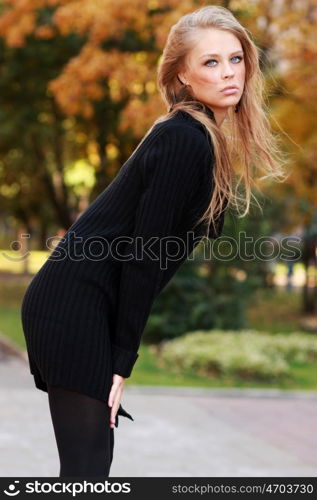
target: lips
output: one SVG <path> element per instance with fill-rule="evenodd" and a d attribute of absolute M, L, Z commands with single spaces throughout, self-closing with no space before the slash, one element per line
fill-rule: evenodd
<path fill-rule="evenodd" d="M 224 88 L 220 91 L 222 92 L 226 90 L 234 89 L 238 89 L 238 87 L 236 86 L 229 86 Z"/>

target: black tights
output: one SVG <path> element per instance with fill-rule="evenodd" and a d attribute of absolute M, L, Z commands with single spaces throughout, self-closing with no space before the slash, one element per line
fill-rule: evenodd
<path fill-rule="evenodd" d="M 97 477 L 101 478 L 108 477 L 113 456 L 114 438 L 114 429 L 109 426 L 111 409 L 106 402 L 91 397 L 87 395 L 56 386 L 48 386 L 49 405 L 60 459 L 60 477 Z"/>

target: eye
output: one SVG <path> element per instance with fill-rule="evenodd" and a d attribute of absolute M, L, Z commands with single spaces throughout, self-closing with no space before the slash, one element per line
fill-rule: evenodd
<path fill-rule="evenodd" d="M 209 62 L 217 62 L 217 61 L 213 59 L 209 59 L 211 60 L 206 61 L 205 65 L 208 65 Z"/>
<path fill-rule="evenodd" d="M 239 59 L 239 61 L 237 62 L 239 62 L 244 58 L 241 56 L 235 56 L 231 59 Z"/>
<path fill-rule="evenodd" d="M 209 66 L 208 62 L 216 62 L 216 63 L 218 62 L 214 59 L 210 59 L 208 60 L 204 63 L 205 65 L 210 67 L 214 67 L 216 65 Z M 243 56 L 235 56 L 231 58 L 231 60 L 236 59 L 238 59 L 238 64 L 243 58 Z"/>

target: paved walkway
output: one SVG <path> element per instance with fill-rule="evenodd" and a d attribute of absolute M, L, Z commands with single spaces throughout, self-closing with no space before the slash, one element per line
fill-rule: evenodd
<path fill-rule="evenodd" d="M 259 476 L 310 476 L 317 477 L 317 436 L 316 432 L 317 410 L 317 392 L 306 393 L 248 390 L 177 389 L 172 388 L 131 386 L 126 388 L 122 403 L 136 420 L 121 418 L 119 427 L 115 429 L 115 448 L 110 477 L 189 476 L 196 477 Z M 57 451 L 48 407 L 47 394 L 35 388 L 27 364 L 14 356 L 1 356 L 0 361 L 0 466 L 1 476 L 42 477 L 57 477 L 59 468 Z"/>

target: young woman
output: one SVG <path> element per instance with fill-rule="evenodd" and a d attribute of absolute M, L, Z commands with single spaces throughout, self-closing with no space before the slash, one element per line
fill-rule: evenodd
<path fill-rule="evenodd" d="M 120 405 L 126 377 L 130 376 L 137 357 L 142 335 L 154 300 L 203 237 L 216 238 L 221 234 L 228 202 L 238 208 L 244 203 L 244 215 L 249 209 L 252 178 L 251 163 L 273 177 L 280 175 L 280 163 L 264 109 L 258 50 L 245 29 L 226 8 L 207 6 L 184 16 L 171 28 L 158 70 L 158 86 L 169 112 L 158 118 L 111 183 L 73 224 L 29 285 L 22 302 L 22 320 L 31 370 L 36 387 L 48 393 L 51 415 L 61 463 L 60 476 L 108 476 L 113 455 L 114 427 L 118 425 L 118 415 L 132 418 Z M 237 180 L 232 165 L 233 159 L 239 162 L 241 174 Z M 239 195 L 236 188 L 244 180 L 244 196 Z M 229 133 L 220 129 L 225 120 Z"/>

